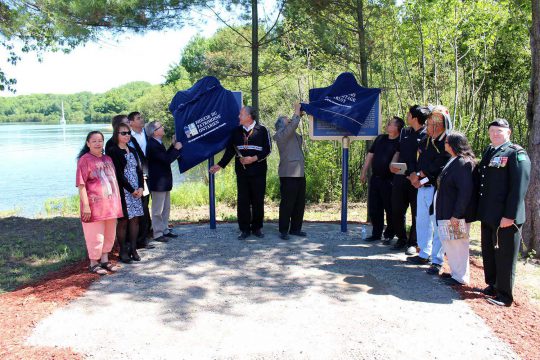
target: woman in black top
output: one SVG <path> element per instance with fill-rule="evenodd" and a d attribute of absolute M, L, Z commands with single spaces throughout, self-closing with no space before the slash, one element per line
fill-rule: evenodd
<path fill-rule="evenodd" d="M 444 281 L 451 285 L 459 285 L 466 284 L 470 281 L 469 264 L 469 234 L 470 222 L 474 221 L 476 201 L 474 197 L 473 172 L 476 160 L 473 152 L 465 136 L 458 132 L 452 132 L 445 139 L 445 150 L 450 154 L 451 158 L 441 172 L 437 179 L 437 191 L 435 195 L 435 212 L 440 238 L 451 269 L 451 274 Z M 450 228 L 458 230 L 460 226 L 462 230 L 461 235 L 453 239 L 444 231 Z M 451 234 L 460 234 L 457 230 Z"/>
<path fill-rule="evenodd" d="M 139 216 L 144 215 L 141 198 L 143 194 L 144 181 L 141 163 L 134 148 L 128 145 L 131 137 L 131 132 L 129 126 L 123 123 L 115 125 L 113 132 L 112 140 L 115 144 L 107 149 L 107 153 L 112 159 L 114 164 L 119 186 L 122 191 L 121 198 L 123 213 L 123 217 L 119 219 L 117 227 L 117 237 L 120 247 L 120 260 L 125 263 L 129 263 L 133 260 L 140 261 L 140 257 L 137 252 L 136 245 L 139 227 Z M 126 245 L 126 237 L 129 233 L 129 249 Z"/>

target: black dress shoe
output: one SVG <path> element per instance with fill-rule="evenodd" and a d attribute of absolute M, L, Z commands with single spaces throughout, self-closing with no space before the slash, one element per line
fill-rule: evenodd
<path fill-rule="evenodd" d="M 128 264 L 132 263 L 132 261 L 131 257 L 127 254 L 120 254 L 119 258 L 122 263 L 124 263 Z"/>
<path fill-rule="evenodd" d="M 393 247 L 394 250 L 401 250 L 405 248 L 407 244 L 407 241 L 404 239 L 398 239 L 398 240 L 394 246 Z"/>
<path fill-rule="evenodd" d="M 493 298 L 487 298 L 486 301 L 494 305 L 510 307 L 512 303 L 510 302 L 504 302 L 501 298 L 497 297 Z"/>
<path fill-rule="evenodd" d="M 171 231 L 163 235 L 164 236 L 170 238 L 177 238 L 178 236 L 177 234 Z"/>
<path fill-rule="evenodd" d="M 441 265 L 437 264 L 431 264 L 431 265 L 426 271 L 427 274 L 432 275 L 439 275 L 440 271 L 442 267 Z"/>
<path fill-rule="evenodd" d="M 250 232 L 246 231 L 244 231 L 240 233 L 237 238 L 239 239 L 237 240 L 244 240 L 248 238 L 250 234 Z"/>
<path fill-rule="evenodd" d="M 258 238 L 264 238 L 264 233 L 259 229 L 252 231 L 253 235 L 254 235 Z"/>
<path fill-rule="evenodd" d="M 161 242 L 165 243 L 169 241 L 169 239 L 168 238 L 164 236 L 161 236 L 155 239 L 153 240 L 157 242 Z"/>
<path fill-rule="evenodd" d="M 303 231 L 292 231 L 288 233 L 291 235 L 302 237 L 306 237 L 307 235 L 307 233 Z"/>
<path fill-rule="evenodd" d="M 497 294 L 495 287 L 491 285 L 488 285 L 487 287 L 481 290 L 481 291 L 484 295 L 491 296 L 495 297 Z"/>
<path fill-rule="evenodd" d="M 139 254 L 135 251 L 130 254 L 130 258 L 134 261 L 141 261 L 141 256 L 140 258 Z"/>
<path fill-rule="evenodd" d="M 441 273 L 440 276 L 443 279 L 447 279 L 452 277 L 450 273 Z"/>
<path fill-rule="evenodd" d="M 451 278 L 442 278 L 441 281 L 447 285 L 452 286 L 456 286 L 460 287 L 464 285 L 458 281 L 450 277 Z"/>
<path fill-rule="evenodd" d="M 289 235 L 285 232 L 281 233 L 280 234 L 280 238 L 284 240 L 288 240 L 290 239 Z"/>
<path fill-rule="evenodd" d="M 381 239 L 380 237 L 369 236 L 371 237 L 367 237 L 365 240 L 365 241 L 370 242 L 382 240 Z"/>
<path fill-rule="evenodd" d="M 408 257 L 407 260 L 408 262 L 419 265 L 427 265 L 430 263 L 430 259 L 425 259 L 417 255 L 418 256 Z"/>

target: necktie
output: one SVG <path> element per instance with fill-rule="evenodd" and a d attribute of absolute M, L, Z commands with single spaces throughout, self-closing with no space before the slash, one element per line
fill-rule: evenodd
<path fill-rule="evenodd" d="M 486 153 L 486 159 L 491 159 L 491 158 L 495 151 L 495 148 L 492 146 L 491 145 L 489 149 Z"/>

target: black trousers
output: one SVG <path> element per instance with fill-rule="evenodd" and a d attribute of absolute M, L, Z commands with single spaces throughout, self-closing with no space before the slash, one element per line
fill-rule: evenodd
<path fill-rule="evenodd" d="M 407 246 L 417 246 L 416 233 L 416 219 L 417 197 L 417 190 L 404 175 L 394 175 L 392 191 L 392 220 L 393 228 L 398 239 L 407 241 Z M 409 206 L 411 207 L 412 224 L 408 238 L 406 232 L 406 213 Z"/>
<path fill-rule="evenodd" d="M 520 233 L 518 229 L 521 225 L 498 229 L 494 226 L 481 222 L 481 244 L 485 281 L 487 284 L 495 287 L 497 291 L 497 295 L 504 303 L 511 303 L 513 300 L 513 288 L 514 284 L 516 263 L 520 246 Z M 498 243 L 499 249 L 494 249 L 497 242 L 497 232 L 498 234 Z"/>
<path fill-rule="evenodd" d="M 139 222 L 139 231 L 137 239 L 137 246 L 145 246 L 147 242 L 147 238 L 151 227 L 151 219 L 150 215 L 149 206 L 150 195 L 146 195 L 141 198 L 142 202 L 143 209 L 144 215 L 140 217 Z"/>
<path fill-rule="evenodd" d="M 263 227 L 264 209 L 264 201 L 266 186 L 266 174 L 259 176 L 237 176 L 237 214 L 239 227 L 241 232 L 255 231 Z"/>
<path fill-rule="evenodd" d="M 306 183 L 305 177 L 280 177 L 280 192 L 281 198 L 279 210 L 279 233 L 296 232 L 301 231 L 303 220 L 305 205 Z"/>
<path fill-rule="evenodd" d="M 380 238 L 382 235 L 384 227 L 384 215 L 386 212 L 386 218 L 387 226 L 383 236 L 386 238 L 393 238 L 395 234 L 393 229 L 392 218 L 392 205 L 391 201 L 392 187 L 392 179 L 378 176 L 372 175 L 370 179 L 368 193 L 368 212 L 373 226 L 372 235 L 373 237 Z"/>

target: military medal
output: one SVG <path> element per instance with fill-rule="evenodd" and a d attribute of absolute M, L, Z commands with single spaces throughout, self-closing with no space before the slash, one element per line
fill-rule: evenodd
<path fill-rule="evenodd" d="M 499 168 L 501 165 L 501 157 L 495 157 L 491 159 L 489 165 L 487 166 L 491 167 L 494 167 Z"/>

